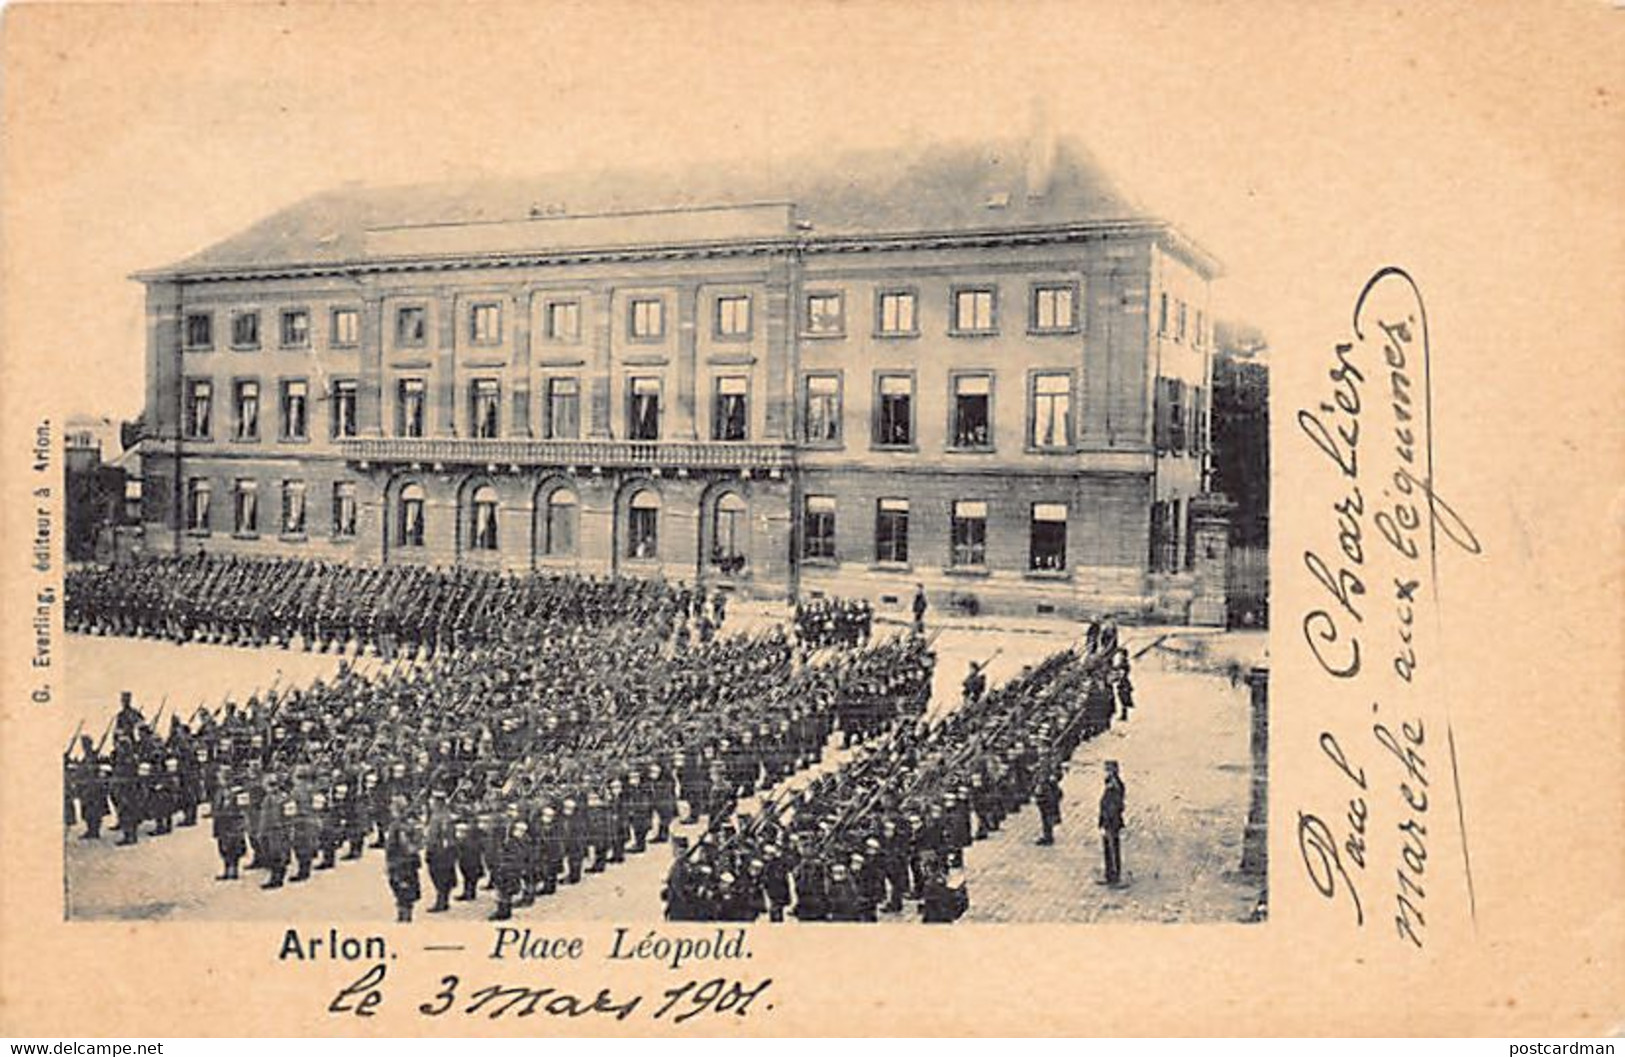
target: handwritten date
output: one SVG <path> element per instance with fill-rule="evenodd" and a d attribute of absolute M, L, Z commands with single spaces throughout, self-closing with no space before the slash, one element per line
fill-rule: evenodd
<path fill-rule="evenodd" d="M 439 991 L 415 1007 L 418 1014 L 428 1018 L 462 1015 L 493 1020 L 539 1016 L 573 1018 L 604 1016 L 623 1022 L 641 1010 L 651 1019 L 682 1023 L 706 1015 L 746 1016 L 774 982 L 769 978 L 750 983 L 719 977 L 706 980 L 690 980 L 654 995 L 634 994 L 622 997 L 603 987 L 590 997 L 554 987 L 498 984 L 468 988 L 458 975 L 442 976 Z M 385 1001 L 383 988 L 388 972 L 385 963 L 378 963 L 336 995 L 328 1007 L 328 1013 L 372 1017 Z M 759 1007 L 770 1011 L 770 1003 Z"/>

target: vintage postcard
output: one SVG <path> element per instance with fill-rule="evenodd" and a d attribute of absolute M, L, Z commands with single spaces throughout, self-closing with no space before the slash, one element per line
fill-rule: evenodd
<path fill-rule="evenodd" d="M 1605 4 L 898 3 L 14 4 L 4 12 L 4 616 L 0 754 L 0 1030 L 12 1036 L 369 1035 L 1613 1035 L 1625 1030 L 1625 724 L 1621 705 L 1622 343 L 1625 339 L 1625 11 Z"/>

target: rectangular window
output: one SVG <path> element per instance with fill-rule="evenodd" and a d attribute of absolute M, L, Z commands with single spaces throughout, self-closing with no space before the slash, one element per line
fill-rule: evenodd
<path fill-rule="evenodd" d="M 967 501 L 955 501 L 953 506 L 951 524 L 951 564 L 956 567 L 984 567 L 986 563 L 987 507 L 986 501 Z"/>
<path fill-rule="evenodd" d="M 1034 376 L 1032 395 L 1030 444 L 1036 448 L 1067 448 L 1072 444 L 1071 423 L 1071 376 L 1063 373 L 1042 373 Z"/>
<path fill-rule="evenodd" d="M 500 383 L 495 379 L 474 379 L 470 388 L 470 436 L 480 439 L 490 439 L 498 437 L 500 432 Z"/>
<path fill-rule="evenodd" d="M 992 377 L 987 375 L 956 375 L 953 380 L 953 401 L 952 446 L 958 448 L 988 448 L 992 446 L 991 411 L 991 397 Z"/>
<path fill-rule="evenodd" d="M 426 308 L 422 306 L 404 306 L 398 309 L 396 316 L 396 345 L 402 347 L 415 347 L 424 346 L 427 341 L 427 321 Z"/>
<path fill-rule="evenodd" d="M 260 348 L 259 320 L 259 312 L 242 312 L 234 315 L 231 322 L 231 343 L 234 349 L 246 350 Z"/>
<path fill-rule="evenodd" d="M 331 406 L 331 436 L 335 438 L 352 438 L 358 436 L 357 407 L 357 383 L 352 380 L 336 380 L 332 383 Z"/>
<path fill-rule="evenodd" d="M 302 309 L 292 309 L 281 312 L 280 344 L 284 348 L 300 348 L 308 346 L 310 337 L 310 320 L 309 311 Z"/>
<path fill-rule="evenodd" d="M 397 396 L 396 434 L 401 437 L 420 438 L 425 435 L 425 381 L 419 378 L 406 378 L 398 381 Z"/>
<path fill-rule="evenodd" d="M 808 444 L 837 445 L 841 442 L 841 377 L 833 374 L 808 375 L 805 383 L 804 438 Z"/>
<path fill-rule="evenodd" d="M 1030 569 L 1037 571 L 1065 571 L 1066 563 L 1067 508 L 1065 504 L 1047 503 L 1035 503 L 1032 508 L 1030 558 Z"/>
<path fill-rule="evenodd" d="M 202 478 L 190 478 L 187 483 L 187 527 L 189 531 L 205 533 L 211 529 L 211 486 L 209 480 Z"/>
<path fill-rule="evenodd" d="M 907 336 L 917 334 L 916 295 L 913 291 L 881 291 L 877 297 L 876 332 L 883 336 Z"/>
<path fill-rule="evenodd" d="M 748 437 L 748 380 L 742 376 L 725 376 L 717 379 L 713 410 L 713 439 L 720 441 L 745 441 Z"/>
<path fill-rule="evenodd" d="M 1206 343 L 1205 317 L 1203 310 L 1197 309 L 1195 313 L 1194 334 L 1194 345 L 1199 348 L 1205 347 Z"/>
<path fill-rule="evenodd" d="M 332 535 L 336 538 L 352 538 L 356 535 L 357 513 L 356 487 L 354 482 L 337 482 L 333 485 L 332 502 Z"/>
<path fill-rule="evenodd" d="M 237 479 L 234 488 L 234 532 L 240 535 L 256 535 L 258 531 L 258 498 L 257 481 L 250 479 Z"/>
<path fill-rule="evenodd" d="M 1169 295 L 1165 292 L 1160 294 L 1158 332 L 1159 336 L 1166 336 L 1169 331 Z"/>
<path fill-rule="evenodd" d="M 545 308 L 544 330 L 547 341 L 557 343 L 575 343 L 579 341 L 581 333 L 580 327 L 581 317 L 579 300 L 548 302 Z"/>
<path fill-rule="evenodd" d="M 658 440 L 660 436 L 660 379 L 649 377 L 635 377 L 630 380 L 628 411 L 628 439 L 646 441 Z"/>
<path fill-rule="evenodd" d="M 808 496 L 805 501 L 803 537 L 803 557 L 810 559 L 832 561 L 836 559 L 836 535 L 835 531 L 836 501 L 833 496 Z"/>
<path fill-rule="evenodd" d="M 330 318 L 330 344 L 335 347 L 348 347 L 357 345 L 359 341 L 360 314 L 357 310 L 349 308 L 339 308 L 332 311 Z"/>
<path fill-rule="evenodd" d="M 883 498 L 878 501 L 875 534 L 876 562 L 881 563 L 906 564 L 908 560 L 908 537 L 909 505 L 907 499 L 893 499 Z"/>
<path fill-rule="evenodd" d="M 1177 310 L 1177 319 L 1176 340 L 1182 342 L 1186 339 L 1187 331 L 1187 303 L 1182 299 L 1178 301 Z"/>
<path fill-rule="evenodd" d="M 575 377 L 548 379 L 546 393 L 547 404 L 546 435 L 549 439 L 578 439 L 580 430 L 580 399 L 579 382 Z"/>
<path fill-rule="evenodd" d="M 259 382 L 251 380 L 236 382 L 234 398 L 234 438 L 241 441 L 259 440 Z"/>
<path fill-rule="evenodd" d="M 187 385 L 185 432 L 186 439 L 199 439 L 206 440 L 212 438 L 212 382 L 204 379 L 193 379 Z"/>
<path fill-rule="evenodd" d="M 187 313 L 183 325 L 185 347 L 192 350 L 210 349 L 213 345 L 212 327 L 213 317 L 211 313 Z"/>
<path fill-rule="evenodd" d="M 874 442 L 877 447 L 905 447 L 912 444 L 912 403 L 913 381 L 910 375 L 881 375 L 878 381 L 877 390 L 876 421 Z"/>
<path fill-rule="evenodd" d="M 826 291 L 807 294 L 805 301 L 804 331 L 808 334 L 818 336 L 838 336 L 844 333 L 844 299 L 842 293 Z"/>
<path fill-rule="evenodd" d="M 1169 411 L 1169 449 L 1177 454 L 1185 451 L 1188 437 L 1188 417 L 1186 413 L 1186 396 L 1187 388 L 1183 380 L 1171 379 L 1169 387 L 1170 398 Z"/>
<path fill-rule="evenodd" d="M 629 333 L 633 339 L 654 341 L 662 338 L 665 332 L 664 319 L 664 300 L 657 298 L 635 298 L 630 301 L 629 312 Z"/>
<path fill-rule="evenodd" d="M 472 343 L 482 345 L 493 345 L 501 343 L 502 336 L 501 306 L 495 303 L 479 303 L 472 306 L 470 310 L 470 339 Z"/>
<path fill-rule="evenodd" d="M 281 399 L 280 438 L 285 439 L 299 440 L 308 438 L 308 382 L 302 379 L 282 381 L 281 390 Z"/>
<path fill-rule="evenodd" d="M 751 297 L 744 295 L 719 297 L 716 302 L 715 334 L 717 338 L 730 339 L 741 339 L 750 337 L 752 329 Z"/>
<path fill-rule="evenodd" d="M 1077 326 L 1076 304 L 1077 298 L 1076 288 L 1069 284 L 1035 285 L 1032 297 L 1030 329 L 1036 332 L 1064 332 L 1074 330 Z"/>
<path fill-rule="evenodd" d="M 996 291 L 993 287 L 955 288 L 953 295 L 951 326 L 952 333 L 972 334 L 993 333 L 996 328 Z"/>
<path fill-rule="evenodd" d="M 306 532 L 306 482 L 289 480 L 282 483 L 282 505 L 281 536 L 303 536 Z"/>

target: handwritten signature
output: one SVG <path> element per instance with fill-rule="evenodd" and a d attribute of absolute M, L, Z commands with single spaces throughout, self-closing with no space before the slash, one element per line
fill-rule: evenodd
<path fill-rule="evenodd" d="M 1329 901 L 1346 894 L 1357 928 L 1367 921 L 1360 883 L 1371 860 L 1376 818 L 1393 819 L 1389 859 L 1396 865 L 1392 891 L 1396 934 L 1419 949 L 1424 943 L 1429 796 L 1423 697 L 1411 698 L 1423 659 L 1417 615 L 1425 604 L 1438 614 L 1440 541 L 1468 555 L 1481 555 L 1483 546 L 1460 512 L 1438 493 L 1434 452 L 1431 354 L 1426 305 L 1416 281 L 1401 267 L 1384 267 L 1372 275 L 1361 288 L 1352 313 L 1353 340 L 1335 345 L 1326 399 L 1296 414 L 1300 431 L 1327 460 L 1340 493 L 1331 505 L 1335 549 L 1306 548 L 1302 560 L 1320 598 L 1303 616 L 1300 629 L 1309 654 L 1335 686 L 1358 687 L 1351 697 L 1362 711 L 1369 702 L 1368 730 L 1375 747 L 1398 764 L 1390 800 L 1374 803 L 1375 779 L 1358 760 L 1361 745 L 1326 729 L 1319 734 L 1319 749 L 1344 785 L 1342 817 L 1335 826 L 1311 811 L 1296 813 L 1299 854 L 1312 888 Z M 1367 452 L 1366 424 L 1383 413 L 1387 442 Z M 1366 391 L 1370 377 L 1386 374 L 1386 385 L 1374 408 Z M 1465 813 L 1457 811 L 1471 900 L 1471 865 L 1466 853 Z M 1386 654 L 1387 665 L 1375 670 L 1369 666 L 1372 653 Z M 1388 595 L 1385 621 L 1375 598 Z M 1371 528 L 1382 543 L 1368 539 Z"/>

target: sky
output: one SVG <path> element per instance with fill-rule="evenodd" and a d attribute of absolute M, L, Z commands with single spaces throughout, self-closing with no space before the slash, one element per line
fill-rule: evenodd
<path fill-rule="evenodd" d="M 183 257 L 308 194 L 350 181 L 385 184 L 609 166 L 683 164 L 1004 136 L 1028 128 L 1041 107 L 1058 135 L 1083 142 L 1129 195 L 1196 237 L 1227 266 L 1214 294 L 1218 315 L 1260 325 L 1278 350 L 1306 314 L 1340 312 L 1348 284 L 1389 255 L 1412 254 L 1454 267 L 1500 245 L 1483 222 L 1559 185 L 1571 200 L 1617 210 L 1608 156 L 1564 157 L 1589 83 L 1531 91 L 1509 72 L 1532 46 L 1584 50 L 1584 25 L 1519 24 L 1515 8 L 1430 6 L 1428 16 L 1373 5 L 1149 4 L 468 5 L 158 5 L 10 10 L 6 14 L 7 287 L 15 298 L 5 332 L 12 350 L 69 366 L 71 409 L 129 417 L 140 409 L 144 342 L 141 287 L 127 275 Z M 1606 97 L 1598 121 L 1618 116 L 1617 100 Z M 1474 50 L 1453 46 L 1470 32 Z"/>

